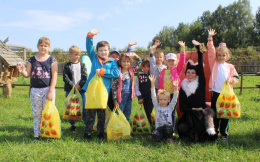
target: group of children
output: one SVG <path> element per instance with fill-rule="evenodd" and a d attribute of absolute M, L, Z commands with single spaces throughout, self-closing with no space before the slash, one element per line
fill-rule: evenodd
<path fill-rule="evenodd" d="M 92 138 L 92 131 L 96 114 L 98 119 L 97 128 L 97 132 L 100 139 L 104 138 L 105 114 L 105 107 L 101 107 L 96 109 L 88 109 L 85 105 L 85 93 L 92 78 L 96 75 L 101 76 L 109 96 L 108 105 L 111 110 L 115 107 L 119 107 L 122 111 L 129 122 L 130 118 L 133 98 L 137 95 L 139 104 L 143 104 L 148 119 L 151 124 L 151 113 L 154 107 L 155 111 L 156 130 L 152 133 L 152 137 L 158 141 L 165 139 L 172 141 L 175 124 L 175 113 L 179 90 L 181 85 L 180 76 L 185 64 L 185 44 L 182 40 L 178 42 L 181 48 L 179 59 L 172 53 L 167 54 L 165 58 L 163 52 L 155 49 L 162 43 L 158 40 L 150 48 L 150 58 L 141 59 L 137 54 L 131 52 L 131 46 L 137 44 L 136 42 L 130 42 L 127 51 L 121 54 L 115 50 L 110 52 L 109 42 L 101 41 L 97 43 L 96 47 L 97 55 L 94 51 L 93 38 L 100 30 L 94 29 L 87 33 L 86 43 L 86 47 L 88 55 L 92 63 L 90 74 L 88 76 L 85 64 L 79 61 L 81 53 L 80 49 L 76 46 L 72 46 L 69 50 L 70 61 L 66 63 L 63 72 L 64 89 L 67 97 L 73 86 L 77 88 L 81 95 L 83 100 L 83 113 L 82 118 L 85 125 L 85 131 L 84 138 L 88 139 Z M 21 73 L 24 77 L 31 77 L 31 90 L 30 94 L 31 108 L 33 113 L 34 133 L 35 139 L 39 140 L 40 132 L 41 113 L 44 108 L 46 100 L 51 100 L 55 101 L 55 87 L 57 79 L 57 61 L 47 53 L 50 48 L 50 40 L 45 37 L 41 37 L 38 42 L 39 53 L 29 59 L 25 70 L 24 65 L 19 64 L 17 67 L 22 70 Z M 236 83 L 236 79 L 229 79 L 231 75 L 237 74 L 235 70 L 229 73 L 231 66 L 227 66 L 225 62 L 229 53 L 226 47 L 220 49 L 215 53 L 212 37 L 216 34 L 215 31 L 210 29 L 209 32 L 209 52 L 212 56 L 214 62 L 216 56 L 217 65 L 213 64 L 213 75 L 212 80 L 213 90 L 212 105 L 215 105 L 217 97 L 224 81 L 227 80 L 231 83 Z M 220 130 L 222 136 L 224 127 L 227 127 L 227 122 L 221 119 Z M 71 128 L 72 133 L 76 131 L 75 120 L 70 120 Z M 138 75 L 134 82 L 134 72 L 141 66 L 142 71 Z M 218 129 L 218 119 L 215 117 L 215 128 Z M 166 57 L 166 65 L 163 64 Z M 216 107 L 212 106 L 215 111 Z"/>

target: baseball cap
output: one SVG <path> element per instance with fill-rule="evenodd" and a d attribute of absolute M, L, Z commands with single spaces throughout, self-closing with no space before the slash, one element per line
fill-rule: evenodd
<path fill-rule="evenodd" d="M 110 52 L 110 56 L 112 53 L 118 53 L 116 54 L 120 55 L 120 52 L 116 50 L 114 50 Z"/>
<path fill-rule="evenodd" d="M 172 53 L 168 53 L 166 56 L 166 60 L 173 59 L 173 60 L 177 60 L 177 58 L 176 54 Z"/>

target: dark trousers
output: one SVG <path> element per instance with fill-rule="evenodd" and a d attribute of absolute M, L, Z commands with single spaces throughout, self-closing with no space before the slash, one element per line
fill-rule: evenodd
<path fill-rule="evenodd" d="M 143 104 L 146 115 L 151 126 L 152 123 L 151 120 L 151 114 L 153 109 L 153 105 L 151 97 L 146 97 L 145 99 L 144 97 L 144 101 Z"/>
<path fill-rule="evenodd" d="M 113 97 L 111 89 L 110 91 L 107 104 L 111 111 L 113 111 L 114 105 Z"/>
<path fill-rule="evenodd" d="M 86 135 L 87 134 L 91 134 L 92 132 L 93 126 L 95 121 L 95 117 L 97 113 L 98 121 L 97 126 L 97 130 L 98 134 L 100 134 L 104 133 L 105 119 L 105 113 L 106 109 L 88 109 L 87 112 L 87 124 L 85 128 Z"/>
<path fill-rule="evenodd" d="M 155 129 L 157 130 L 153 131 L 151 135 L 153 139 L 159 142 L 163 140 L 164 139 L 168 139 L 173 137 L 173 125 L 171 124 L 166 124 L 162 126 Z"/>
<path fill-rule="evenodd" d="M 217 118 L 217 116 L 216 114 L 214 118 L 214 123 L 215 129 L 218 135 L 218 132 L 220 132 L 221 135 L 226 137 L 228 135 L 229 119 L 227 119 Z M 215 114 L 219 113 L 217 112 L 216 111 L 216 104 L 218 97 L 220 93 L 214 92 L 214 91 L 212 92 L 211 105 L 212 108 L 215 112 Z M 219 128 L 219 131 L 218 130 Z"/>

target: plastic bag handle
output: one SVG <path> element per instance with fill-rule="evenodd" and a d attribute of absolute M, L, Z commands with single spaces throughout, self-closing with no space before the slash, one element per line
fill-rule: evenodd
<path fill-rule="evenodd" d="M 225 89 L 228 91 L 232 90 L 232 89 L 229 83 L 227 82 L 229 81 L 225 81 L 224 83 L 225 85 Z"/>

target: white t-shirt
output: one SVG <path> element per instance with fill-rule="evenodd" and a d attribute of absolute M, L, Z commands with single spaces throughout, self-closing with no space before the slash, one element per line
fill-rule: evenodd
<path fill-rule="evenodd" d="M 227 63 L 219 63 L 219 64 L 216 77 L 215 82 L 214 82 L 212 90 L 216 92 L 220 93 L 224 82 L 225 81 L 227 80 L 229 75 L 230 71 L 229 67 Z"/>
<path fill-rule="evenodd" d="M 81 80 L 81 66 L 80 62 L 76 63 L 72 63 L 72 79 L 74 84 L 78 85 L 80 80 Z"/>

